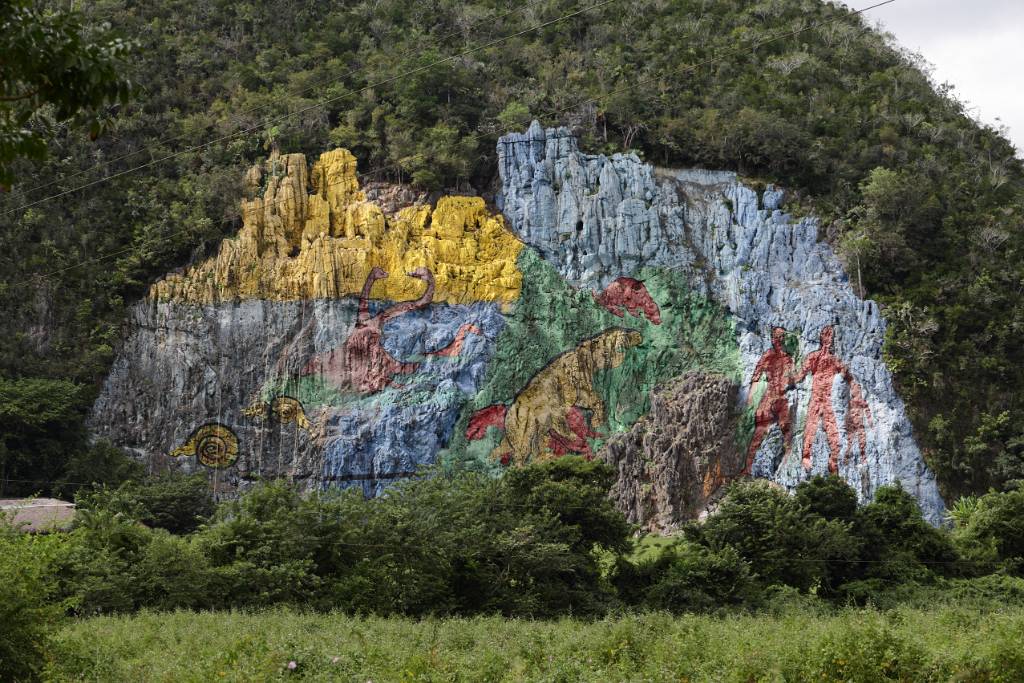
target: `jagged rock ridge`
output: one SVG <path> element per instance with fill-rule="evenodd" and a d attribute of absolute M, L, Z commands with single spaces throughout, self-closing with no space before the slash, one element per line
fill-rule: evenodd
<path fill-rule="evenodd" d="M 736 334 L 741 354 L 742 396 L 746 400 L 751 377 L 769 348 L 776 327 L 797 338 L 796 360 L 805 361 L 822 345 L 822 333 L 829 327 L 834 333 L 833 350 L 817 373 L 810 373 L 783 396 L 769 396 L 769 402 L 784 401 L 797 416 L 790 431 L 801 434 L 801 419 L 818 418 L 805 450 L 802 438 L 792 453 L 783 453 L 782 438 L 766 438 L 753 455 L 752 472 L 792 487 L 810 475 L 835 470 L 867 500 L 880 485 L 897 482 L 914 494 L 930 520 L 939 522 L 944 507 L 932 473 L 928 470 L 914 441 L 909 420 L 880 354 L 886 326 L 875 303 L 857 298 L 831 248 L 817 240 L 818 222 L 814 217 L 794 221 L 780 209 L 784 194 L 770 185 L 760 197 L 729 172 L 656 170 L 632 154 L 607 156 L 582 154 L 566 129 L 544 129 L 535 123 L 526 133 L 504 136 L 498 144 L 502 207 L 514 231 L 535 248 L 571 283 L 598 290 L 617 277 L 634 275 L 647 266 L 685 271 L 693 288 L 721 303 L 736 318 Z M 780 422 L 769 405 L 756 422 Z M 794 375 L 805 369 L 795 364 Z"/>
<path fill-rule="evenodd" d="M 722 484 L 735 478 L 743 468 L 743 456 L 737 444 L 736 385 L 725 377 L 692 372 L 677 379 L 653 393 L 650 413 L 635 424 L 628 432 L 611 437 L 602 452 L 602 458 L 618 469 L 618 479 L 611 494 L 631 522 L 642 525 L 647 531 L 668 532 L 675 531 L 681 521 L 699 517 L 721 490 Z"/>
<path fill-rule="evenodd" d="M 313 486 L 360 486 L 368 495 L 440 458 L 493 470 L 571 453 L 618 462 L 623 476 L 616 493 L 637 522 L 668 529 L 699 512 L 720 485 L 747 470 L 791 488 L 810 474 L 835 470 L 867 500 L 880 485 L 898 481 L 917 496 L 930 520 L 939 521 L 943 507 L 880 355 L 885 326 L 875 304 L 857 299 L 829 247 L 817 242 L 816 220 L 793 221 L 780 210 L 783 194 L 770 186 L 760 197 L 730 173 L 656 170 L 632 155 L 582 155 L 568 131 L 534 127 L 499 140 L 500 215 L 492 215 L 479 197 L 453 197 L 401 207 L 371 203 L 355 181 L 355 161 L 345 149 L 325 153 L 309 173 L 301 155 L 274 157 L 247 177 L 253 196 L 242 204 L 246 223 L 237 238 L 225 240 L 217 256 L 162 281 L 132 310 L 128 336 L 92 414 L 93 430 L 160 466 L 209 467 L 223 493 L 254 479 L 285 474 Z M 197 436 L 204 425 L 219 425 L 208 442 L 203 456 Z M 642 479 L 658 489 L 645 503 L 637 492 Z M 690 424 L 704 414 L 708 425 Z"/>

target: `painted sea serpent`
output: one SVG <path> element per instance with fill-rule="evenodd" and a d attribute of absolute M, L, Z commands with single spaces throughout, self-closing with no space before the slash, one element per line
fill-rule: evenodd
<path fill-rule="evenodd" d="M 383 345 L 383 326 L 389 320 L 427 306 L 433 301 L 435 284 L 433 275 L 429 269 L 421 267 L 409 272 L 408 276 L 422 280 L 428 285 L 424 294 L 416 300 L 394 305 L 371 317 L 369 311 L 369 298 L 374 282 L 388 277 L 389 273 L 375 266 L 368 276 L 360 296 L 358 316 L 355 329 L 342 345 L 323 354 L 319 354 L 310 359 L 302 370 L 302 375 L 320 375 L 339 389 L 352 390 L 364 394 L 376 393 L 392 385 L 396 377 L 413 373 L 419 368 L 419 362 L 404 362 L 393 357 Z M 458 330 L 453 341 L 443 349 L 423 354 L 427 356 L 452 357 L 458 355 L 468 333 L 481 334 L 480 328 L 473 324 L 464 324 Z"/>

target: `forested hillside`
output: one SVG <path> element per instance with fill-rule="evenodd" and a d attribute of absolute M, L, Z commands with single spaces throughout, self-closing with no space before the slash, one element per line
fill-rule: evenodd
<path fill-rule="evenodd" d="M 497 136 L 537 119 L 547 125 L 571 125 L 589 151 L 633 150 L 657 166 L 733 169 L 757 183 L 775 182 L 797 192 L 787 210 L 820 215 L 859 292 L 880 302 L 889 321 L 887 361 L 911 410 L 917 437 L 949 497 L 1024 478 L 1024 352 L 1018 338 L 1024 324 L 1024 261 L 1021 257 L 1024 170 L 1004 136 L 971 120 L 950 92 L 931 83 L 920 64 L 870 27 L 870 18 L 815 0 L 610 0 L 606 2 L 322 2 L 306 1 L 141 3 L 101 0 L 82 5 L 83 20 L 139 42 L 129 67 L 139 89 L 133 102 L 116 110 L 111 129 L 94 142 L 81 131 L 58 130 L 47 162 L 16 167 L 18 181 L 0 201 L 0 297 L 5 314 L 0 322 L 0 455 L 9 492 L 33 492 L 110 458 L 101 445 L 88 452 L 81 420 L 113 358 L 126 309 L 159 275 L 198 260 L 239 227 L 244 170 L 274 150 L 314 155 L 338 145 L 356 153 L 363 183 L 381 181 L 488 195 L 494 189 Z"/>

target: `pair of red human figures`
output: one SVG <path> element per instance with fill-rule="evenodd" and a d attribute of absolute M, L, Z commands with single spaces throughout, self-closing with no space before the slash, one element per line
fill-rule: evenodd
<path fill-rule="evenodd" d="M 850 400 L 845 423 L 847 436 L 850 444 L 856 439 L 861 451 L 862 458 L 866 458 L 866 440 L 865 427 L 870 418 L 870 411 L 861 389 L 844 363 L 832 353 L 834 334 L 832 326 L 825 326 L 820 335 L 820 348 L 807 357 L 798 373 L 794 374 L 794 360 L 784 348 L 785 330 L 776 326 L 772 331 L 772 348 L 762 356 L 756 366 L 751 379 L 750 396 L 752 401 L 754 387 L 762 375 L 767 380 L 767 388 L 755 412 L 755 429 L 748 451 L 747 464 L 742 474 L 749 474 L 757 451 L 770 428 L 777 424 L 782 432 L 785 452 L 791 443 L 792 421 L 787 393 L 809 374 L 813 375 L 811 394 L 804 431 L 802 462 L 804 469 L 810 471 L 812 448 L 820 424 L 824 426 L 830 450 L 829 470 L 832 474 L 838 471 L 838 458 L 840 450 L 840 436 L 832 403 L 832 386 L 835 375 L 841 375 L 850 387 Z"/>

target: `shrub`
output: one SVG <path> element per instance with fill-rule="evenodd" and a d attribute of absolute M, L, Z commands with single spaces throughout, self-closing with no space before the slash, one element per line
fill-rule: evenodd
<path fill-rule="evenodd" d="M 53 601 L 55 590 L 55 565 L 64 550 L 63 538 L 58 535 L 45 536 L 22 534 L 9 526 L 0 512 L 0 680 L 23 681 L 34 679 L 42 669 L 48 635 L 62 613 L 61 605 Z"/>
<path fill-rule="evenodd" d="M 189 476 L 179 475 L 167 475 L 139 481 L 128 481 L 113 489 L 106 487 L 82 492 L 76 499 L 79 507 L 85 509 L 106 509 L 134 519 L 150 527 L 161 528 L 177 534 L 189 534 L 214 513 L 215 505 L 206 477 L 198 474 Z"/>
<path fill-rule="evenodd" d="M 955 544 L 964 557 L 966 570 L 975 574 L 999 568 L 1020 575 L 1024 570 L 1024 489 L 1019 485 L 1006 492 L 992 492 L 978 498 L 970 514 L 958 521 L 954 534 Z"/>
<path fill-rule="evenodd" d="M 196 542 L 212 567 L 214 589 L 227 606 L 261 606 L 282 602 L 304 602 L 312 599 L 318 582 L 314 570 L 313 556 L 317 549 L 323 520 L 316 514 L 315 499 L 308 503 L 283 480 L 256 486 L 238 498 L 220 506 L 209 526 L 197 535 Z"/>
<path fill-rule="evenodd" d="M 831 567 L 835 564 L 841 565 L 856 553 L 859 544 L 850 532 L 850 523 L 838 520 L 829 520 L 812 513 L 791 496 L 768 482 L 760 480 L 734 484 L 730 488 L 719 509 L 700 527 L 691 527 L 688 532 L 691 537 L 713 550 L 721 551 L 729 547 L 734 548 L 766 585 L 783 584 L 806 590 L 827 583 L 832 575 Z"/>
<path fill-rule="evenodd" d="M 664 547 L 656 557 L 636 564 L 624 559 L 617 564 L 614 582 L 621 596 L 627 603 L 649 609 L 676 612 L 705 612 L 731 606 L 752 605 L 757 601 L 760 588 L 754 579 L 750 567 L 732 546 L 716 551 L 679 538 L 675 543 Z"/>
<path fill-rule="evenodd" d="M 138 604 L 148 609 L 165 610 L 206 608 L 218 604 L 218 599 L 212 592 L 216 588 L 215 577 L 204 554 L 191 540 L 173 535 L 163 529 L 153 533 L 131 572 L 133 583 L 137 590 Z"/>
<path fill-rule="evenodd" d="M 72 603 L 77 614 L 88 615 L 128 612 L 141 608 L 168 610 L 212 607 L 222 603 L 216 591 L 220 586 L 207 558 L 193 537 L 176 536 L 163 529 L 150 529 L 128 515 L 105 508 L 80 510 L 72 533 L 67 535 L 67 549 L 58 568 L 61 592 Z"/>
<path fill-rule="evenodd" d="M 852 521 L 857 513 L 858 505 L 856 492 L 845 481 L 834 475 L 828 476 L 815 476 L 799 484 L 795 491 L 795 502 L 809 512 L 828 520 Z"/>
<path fill-rule="evenodd" d="M 896 680 L 904 681 L 919 680 L 924 672 L 926 657 L 923 650 L 880 622 L 877 616 L 869 614 L 861 622 L 837 633 L 833 632 L 823 639 L 818 649 L 819 663 L 816 679 L 835 681 L 873 681 Z"/>
<path fill-rule="evenodd" d="M 897 485 L 880 487 L 873 501 L 859 509 L 855 531 L 863 540 L 863 574 L 865 578 L 901 581 L 929 581 L 935 573 L 946 575 L 955 571 L 957 556 L 948 533 L 932 526 L 924 520 L 917 502 L 912 496 Z"/>
<path fill-rule="evenodd" d="M 526 468 L 497 479 L 466 472 L 430 476 L 401 483 L 381 498 L 365 500 L 357 492 L 302 496 L 283 483 L 259 485 L 238 500 L 222 505 L 211 523 L 196 535 L 196 542 L 213 567 L 213 595 L 220 595 L 225 605 L 263 605 L 281 602 L 300 602 L 324 609 L 406 615 L 494 613 L 536 616 L 601 613 L 614 604 L 614 592 L 602 575 L 599 552 L 625 548 L 631 528 L 606 496 L 612 475 L 608 466 L 572 457 Z"/>
<path fill-rule="evenodd" d="M 65 467 L 64 475 L 57 484 L 57 491 L 64 496 L 70 496 L 83 487 L 111 486 L 116 487 L 127 481 L 140 478 L 144 475 L 144 468 L 140 463 L 130 457 L 122 450 L 113 446 L 110 442 L 101 440 L 71 456 Z"/>
<path fill-rule="evenodd" d="M 78 511 L 73 531 L 68 535 L 69 548 L 60 571 L 62 594 L 73 600 L 77 614 L 89 615 L 131 611 L 141 605 L 140 593 L 143 588 L 136 583 L 135 566 L 141 559 L 154 533 L 127 515 L 107 509 L 83 509 Z"/>

